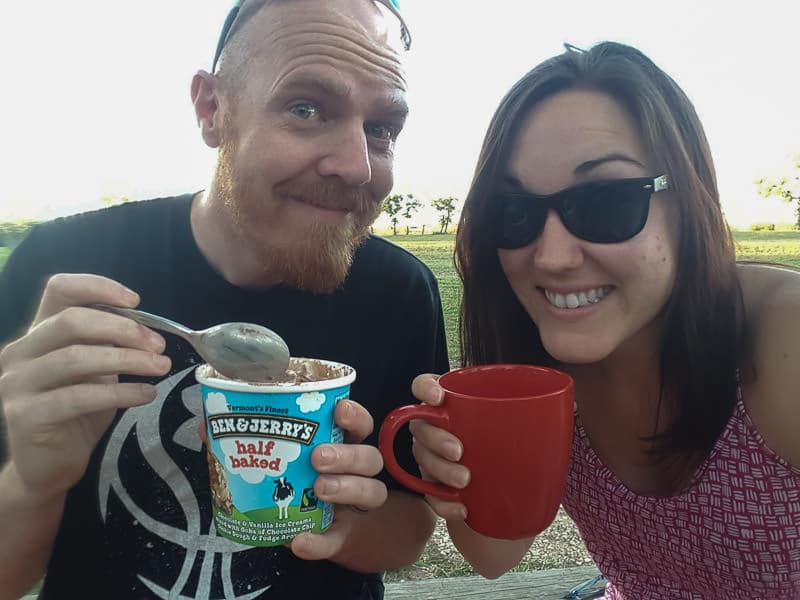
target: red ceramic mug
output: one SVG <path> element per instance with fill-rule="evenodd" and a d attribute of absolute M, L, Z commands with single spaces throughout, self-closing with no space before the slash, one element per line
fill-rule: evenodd
<path fill-rule="evenodd" d="M 462 368 L 440 376 L 439 383 L 444 390 L 444 400 L 440 406 L 414 405 L 400 407 L 391 412 L 383 422 L 379 435 L 379 446 L 389 473 L 410 489 L 449 501 L 464 503 L 468 512 L 466 522 L 474 531 L 493 538 L 514 539 L 533 537 L 548 527 L 557 513 L 566 479 L 573 431 L 573 381 L 568 375 L 557 370 L 529 365 L 500 364 Z M 470 469 L 471 481 L 465 488 L 459 489 L 423 480 L 410 474 L 399 465 L 393 453 L 394 438 L 401 426 L 413 419 L 422 419 L 455 435 L 463 444 L 462 464 Z"/>

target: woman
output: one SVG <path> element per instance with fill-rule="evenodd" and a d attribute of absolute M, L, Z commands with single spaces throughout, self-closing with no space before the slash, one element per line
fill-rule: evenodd
<path fill-rule="evenodd" d="M 517 362 L 551 365 L 567 372 L 575 379 L 576 411 L 572 458 L 563 502 L 602 573 L 608 578 L 607 598 L 732 598 L 799 597 L 800 581 L 800 354 L 796 348 L 800 286 L 795 272 L 763 266 L 736 266 L 732 237 L 722 215 L 708 143 L 693 106 L 675 82 L 635 48 L 605 42 L 583 52 L 573 47 L 528 72 L 504 98 L 490 125 L 457 233 L 457 266 L 464 285 L 460 333 L 465 364 Z M 533 540 L 504 541 L 485 538 L 465 526 L 466 507 L 429 497 L 430 504 L 447 522 L 453 542 L 479 573 L 494 578 L 518 563 Z M 470 478 L 459 462 L 461 443 L 448 433 L 419 420 L 412 425 L 417 460 L 425 477 L 461 488 Z M 441 395 L 432 375 L 415 380 L 415 394 L 428 404 L 438 404 Z"/>

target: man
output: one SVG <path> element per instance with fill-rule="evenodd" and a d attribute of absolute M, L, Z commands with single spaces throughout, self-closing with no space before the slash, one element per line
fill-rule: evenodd
<path fill-rule="evenodd" d="M 195 74 L 190 91 L 203 141 L 218 150 L 218 162 L 207 190 L 193 195 L 133 203 L 52 222 L 36 228 L 10 258 L 0 278 L 0 392 L 8 437 L 0 478 L 0 598 L 16 598 L 46 571 L 42 598 L 266 598 L 382 598 L 381 572 L 415 561 L 433 528 L 434 517 L 421 498 L 404 492 L 384 475 L 373 429 L 393 407 L 411 401 L 410 382 L 416 373 L 448 369 L 437 284 L 429 270 L 406 252 L 367 233 L 392 185 L 392 148 L 406 116 L 405 83 L 394 41 L 394 22 L 381 12 L 383 0 L 248 0 L 227 24 L 220 43 L 218 69 Z M 314 450 L 315 495 L 336 505 L 334 525 L 322 535 L 301 534 L 287 547 L 250 549 L 216 537 L 211 521 L 207 465 L 197 430 L 203 415 L 193 370 L 200 358 L 182 340 L 157 334 L 127 319 L 89 308 L 94 302 L 142 308 L 200 329 L 224 321 L 260 322 L 280 333 L 294 354 L 350 363 L 358 370 L 349 401 L 339 403 L 334 419 L 346 432 L 346 444 L 329 444 Z M 404 457 L 412 465 L 408 439 Z"/>

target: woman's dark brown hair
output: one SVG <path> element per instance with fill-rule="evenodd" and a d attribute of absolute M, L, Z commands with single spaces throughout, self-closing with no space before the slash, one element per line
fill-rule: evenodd
<path fill-rule="evenodd" d="M 489 197 L 500 186 L 520 124 L 534 105 L 563 90 L 580 88 L 605 92 L 622 104 L 635 119 L 646 151 L 656 160 L 657 174 L 668 174 L 678 217 L 677 273 L 674 289 L 663 310 L 664 332 L 660 347 L 661 401 L 669 402 L 674 419 L 654 440 L 655 450 L 661 457 L 698 457 L 708 452 L 729 418 L 736 400 L 737 368 L 745 346 L 741 293 L 737 279 L 733 238 L 721 212 L 713 163 L 704 131 L 691 102 L 675 82 L 640 51 L 623 44 L 604 42 L 585 51 L 572 47 L 534 68 L 513 86 L 501 103 L 490 124 L 461 217 L 456 240 L 456 266 L 463 283 L 460 335 L 464 363 L 518 362 L 555 365 L 542 344 L 537 328 L 520 304 L 501 270 L 491 226 L 495 214 Z"/>

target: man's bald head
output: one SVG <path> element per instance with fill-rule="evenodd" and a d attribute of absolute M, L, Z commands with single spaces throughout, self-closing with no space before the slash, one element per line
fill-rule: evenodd
<path fill-rule="evenodd" d="M 320 6 L 349 17 L 352 26 L 359 27 L 362 31 L 379 45 L 393 52 L 399 52 L 398 44 L 401 36 L 397 31 L 399 24 L 382 12 L 381 4 L 372 0 L 244 0 L 229 30 L 217 62 L 216 71 L 227 87 L 237 89 L 243 82 L 259 47 L 259 41 L 277 35 L 283 24 L 280 10 L 288 8 L 292 5 L 306 4 L 312 9 Z M 299 6 L 290 7 L 297 10 Z M 312 13 L 309 20 L 314 18 Z"/>
<path fill-rule="evenodd" d="M 242 32 L 252 20 L 253 16 L 260 12 L 269 4 L 288 2 L 292 0 L 245 0 L 238 12 L 229 30 L 225 39 L 221 41 L 224 45 L 214 68 L 217 74 L 226 81 L 237 81 L 245 69 L 245 63 L 247 62 L 248 36 Z"/>

